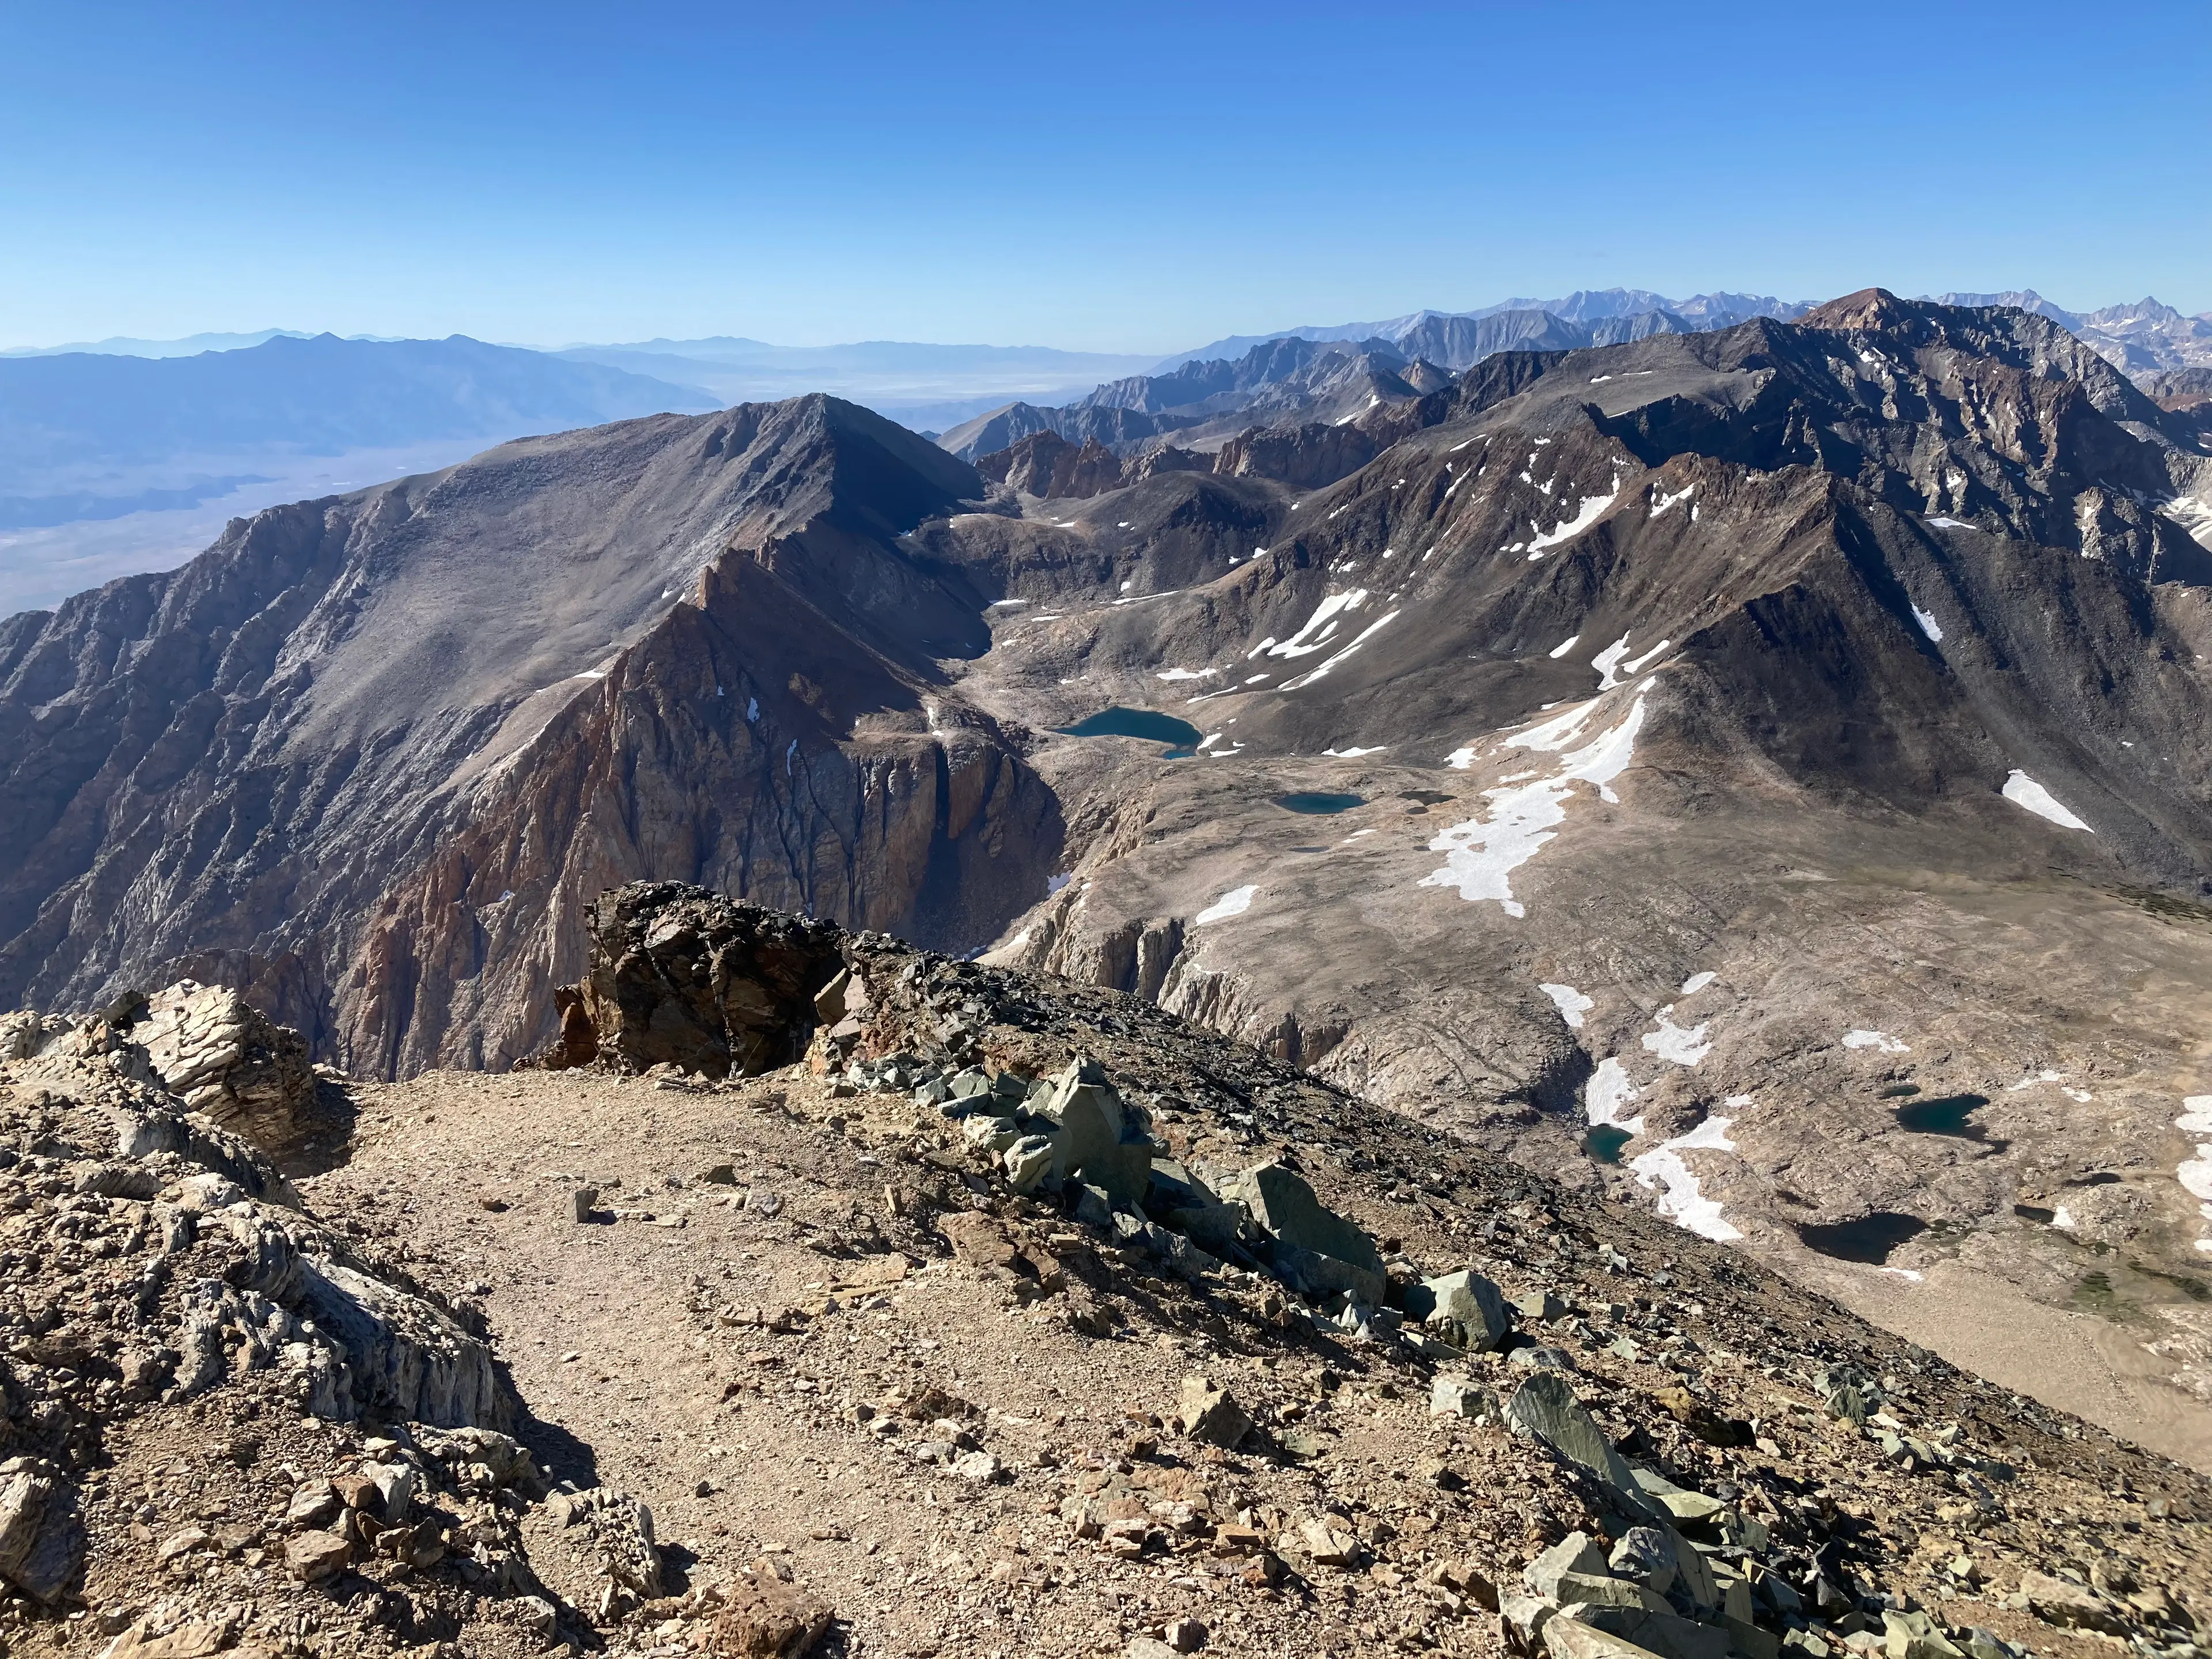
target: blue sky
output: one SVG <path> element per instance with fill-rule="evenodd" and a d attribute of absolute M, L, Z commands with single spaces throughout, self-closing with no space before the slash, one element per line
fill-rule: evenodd
<path fill-rule="evenodd" d="M 1679 295 L 1716 287 L 1817 299 L 1875 283 L 1905 292 L 2031 286 L 2076 307 L 2154 295 L 2191 312 L 2212 308 L 2212 28 L 2202 2 L 2100 10 L 2027 4 L 1558 6 L 1022 5 L 113 5 L 47 3 L 0 8 L 0 345 L 273 326 L 556 343 L 727 332 L 802 344 L 875 337 L 1166 352 L 1224 334 L 1625 283 Z"/>

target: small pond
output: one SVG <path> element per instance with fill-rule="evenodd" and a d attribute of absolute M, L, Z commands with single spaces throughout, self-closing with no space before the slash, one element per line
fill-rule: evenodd
<path fill-rule="evenodd" d="M 1971 1114 L 1989 1103 L 1988 1097 L 1973 1092 L 1957 1095 L 1916 1099 L 1896 1109 L 1896 1119 L 1901 1127 L 1912 1132 L 1977 1139 L 1983 1139 L 1985 1132 L 1981 1126 L 1970 1122 Z"/>
<path fill-rule="evenodd" d="M 1619 1164 L 1622 1150 L 1632 1137 L 1629 1132 L 1615 1125 L 1601 1124 L 1592 1126 L 1583 1138 L 1583 1149 L 1593 1160 L 1604 1164 Z"/>
<path fill-rule="evenodd" d="M 1884 1264 L 1896 1249 L 1927 1230 L 1926 1224 L 1916 1218 L 1895 1212 L 1878 1212 L 1850 1221 L 1826 1224 L 1803 1224 L 1797 1228 L 1802 1242 L 1813 1250 L 1839 1260 L 1877 1265 Z"/>
<path fill-rule="evenodd" d="M 1356 794 L 1319 792 L 1299 792 L 1276 797 L 1273 804 L 1292 812 L 1307 815 L 1331 815 L 1342 812 L 1366 804 L 1364 798 Z"/>
<path fill-rule="evenodd" d="M 1075 737 L 1125 737 L 1167 744 L 1166 758 L 1187 758 L 1194 755 L 1201 733 L 1189 723 L 1156 711 L 1115 706 L 1096 714 L 1067 728 L 1055 728 L 1057 734 Z"/>

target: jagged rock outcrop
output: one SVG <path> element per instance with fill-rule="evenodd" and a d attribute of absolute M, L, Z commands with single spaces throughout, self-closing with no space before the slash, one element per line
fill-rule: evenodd
<path fill-rule="evenodd" d="M 749 1076 L 794 1061 L 804 1051 L 817 1020 L 817 995 L 848 969 L 842 931 L 832 925 L 771 910 L 678 884 L 641 882 L 602 895 L 587 915 L 591 969 L 581 984 L 562 989 L 562 1040 L 544 1061 L 555 1067 L 602 1060 L 629 1072 L 664 1064 L 708 1077 Z"/>
<path fill-rule="evenodd" d="M 309 1128 L 316 1102 L 317 1083 L 306 1042 L 296 1030 L 278 1025 L 250 1006 L 237 990 L 224 986 L 203 987 L 187 979 L 155 995 L 129 1030 L 130 1041 L 144 1049 L 152 1073 L 191 1110 L 271 1153 L 283 1153 Z"/>

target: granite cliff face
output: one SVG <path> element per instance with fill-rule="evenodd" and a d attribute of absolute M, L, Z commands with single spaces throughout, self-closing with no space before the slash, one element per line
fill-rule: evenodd
<path fill-rule="evenodd" d="M 70 1005 L 175 970 L 238 986 L 353 1070 L 385 1076 L 436 1063 L 501 1064 L 536 1046 L 551 1019 L 550 986 L 576 972 L 574 915 L 605 885 L 640 874 L 691 873 L 796 908 L 960 945 L 981 941 L 1042 887 L 1058 845 L 1058 809 L 994 727 L 945 693 L 934 659 L 981 647 L 976 605 L 910 567 L 891 538 L 981 486 L 967 469 L 906 432 L 854 407 L 817 398 L 693 419 L 663 417 L 509 445 L 447 472 L 257 515 L 178 573 L 131 579 L 0 626 L 0 713 L 14 811 L 0 834 L 0 999 Z"/>

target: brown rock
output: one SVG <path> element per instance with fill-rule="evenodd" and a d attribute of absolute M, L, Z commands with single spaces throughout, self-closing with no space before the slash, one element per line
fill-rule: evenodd
<path fill-rule="evenodd" d="M 731 1659 L 799 1659 L 826 1632 L 835 1616 L 829 1604 L 789 1581 L 787 1564 L 765 1558 L 740 1575 L 730 1589 L 728 1603 L 712 1627 L 706 1652 Z"/>
<path fill-rule="evenodd" d="M 285 1547 L 286 1565 L 292 1576 L 304 1583 L 317 1583 L 338 1576 L 351 1564 L 353 1546 L 343 1537 L 331 1532 L 308 1532 L 289 1540 Z"/>

